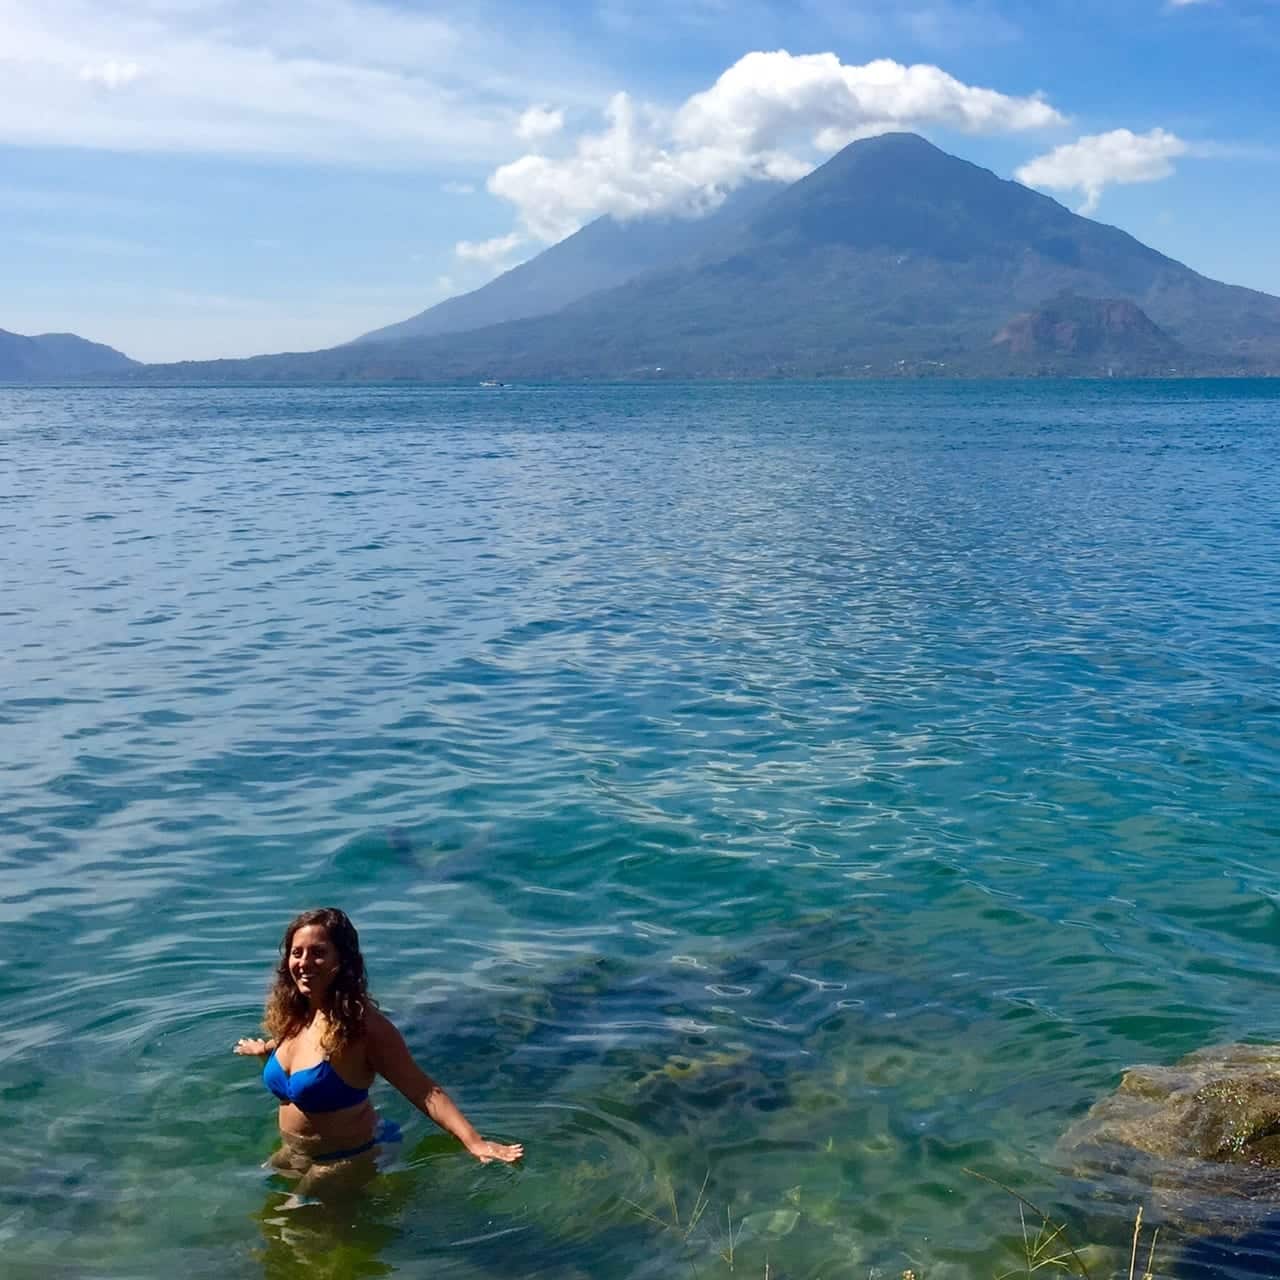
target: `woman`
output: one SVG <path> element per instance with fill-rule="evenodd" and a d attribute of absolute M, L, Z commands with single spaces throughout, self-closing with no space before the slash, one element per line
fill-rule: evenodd
<path fill-rule="evenodd" d="M 299 1192 L 318 1190 L 320 1184 L 357 1184 L 372 1175 L 380 1141 L 389 1139 L 367 1097 L 374 1078 L 380 1074 L 431 1120 L 458 1139 L 478 1160 L 512 1162 L 523 1156 L 523 1145 L 487 1141 L 474 1129 L 443 1089 L 416 1064 L 398 1030 L 378 1009 L 369 993 L 357 932 L 345 913 L 333 907 L 303 912 L 286 927 L 273 986 L 266 1003 L 264 1023 L 271 1039 L 242 1038 L 234 1047 L 235 1054 L 269 1057 L 263 1072 L 264 1085 L 279 1099 L 279 1124 L 283 1144 L 270 1161 L 278 1170 L 300 1177 Z"/>

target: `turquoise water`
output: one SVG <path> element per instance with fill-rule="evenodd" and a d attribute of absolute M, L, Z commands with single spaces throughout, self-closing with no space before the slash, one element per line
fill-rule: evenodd
<path fill-rule="evenodd" d="M 1280 1037 L 1280 675 L 1280 384 L 912 384 L 475 388 L 0 389 L 0 835 L 0 1244 L 9 1277 L 526 1277 L 825 1276 L 987 1277 L 1008 1264 L 1018 1207 L 968 1166 L 1054 1207 L 1081 1241 L 1126 1242 L 1134 1199 L 1107 1205 L 1060 1167 L 1054 1141 L 1132 1062 L 1167 1062 L 1207 1043 Z M 421 1058 L 487 1133 L 527 1143 L 522 1167 L 478 1167 L 383 1085 L 379 1104 L 408 1131 L 403 1148 L 367 1199 L 339 1210 L 292 1209 L 259 1166 L 272 1147 L 271 1102 L 231 1043 L 254 1030 L 281 926 L 298 909 L 333 901 L 360 926 L 376 994 Z"/>

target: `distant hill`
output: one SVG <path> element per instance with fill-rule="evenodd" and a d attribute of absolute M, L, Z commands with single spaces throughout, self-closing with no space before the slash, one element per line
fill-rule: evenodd
<path fill-rule="evenodd" d="M 468 331 L 337 348 L 330 351 L 148 369 L 145 376 L 253 379 L 387 379 L 871 376 L 891 374 L 1107 374 L 1119 367 L 1139 372 L 1167 372 L 1172 359 L 1183 373 L 1280 373 L 1280 299 L 1208 279 L 1118 230 L 1072 213 L 1052 199 L 946 153 L 913 134 L 891 134 L 853 143 L 813 172 L 755 208 L 697 255 L 571 302 L 556 313 Z M 1048 310 L 1071 296 L 1087 309 L 1070 322 L 1106 335 L 1067 347 L 1046 335 Z M 1107 309 L 1120 302 L 1133 307 L 1109 322 Z"/>
<path fill-rule="evenodd" d="M 1031 312 L 1016 317 L 995 336 L 994 345 L 1004 347 L 1013 359 L 1028 357 L 1060 366 L 1073 362 L 1096 366 L 1105 364 L 1111 373 L 1138 374 L 1173 370 L 1188 354 L 1131 301 L 1120 299 L 1089 299 L 1066 293 Z"/>
<path fill-rule="evenodd" d="M 48 334 L 36 336 L 26 336 L 0 330 L 0 381 L 36 381 L 114 373 L 139 367 L 138 363 L 109 346 L 92 342 L 71 334 Z"/>
<path fill-rule="evenodd" d="M 380 342 L 458 332 L 554 312 L 590 294 L 619 285 L 649 270 L 671 266 L 708 250 L 778 189 L 775 184 L 759 182 L 733 192 L 717 210 L 702 218 L 658 217 L 618 220 L 608 215 L 596 219 L 562 241 L 475 290 L 440 303 L 404 321 L 377 329 L 356 339 L 355 343 Z"/>

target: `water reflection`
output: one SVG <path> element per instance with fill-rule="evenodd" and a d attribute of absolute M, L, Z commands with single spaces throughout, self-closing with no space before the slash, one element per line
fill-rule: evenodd
<path fill-rule="evenodd" d="M 326 1280 L 354 1280 L 391 1274 L 396 1268 L 381 1258 L 382 1251 L 392 1245 L 402 1234 L 394 1222 L 395 1208 L 386 1203 L 390 1193 L 383 1191 L 348 1204 L 330 1200 L 297 1204 L 293 1193 L 272 1192 L 257 1218 L 264 1243 L 255 1253 L 265 1280 L 295 1280 L 306 1275 Z"/>

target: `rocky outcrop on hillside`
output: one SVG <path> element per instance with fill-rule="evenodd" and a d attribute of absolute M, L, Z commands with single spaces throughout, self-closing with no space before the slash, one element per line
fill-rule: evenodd
<path fill-rule="evenodd" d="M 1014 357 L 1102 364 L 1144 371 L 1160 371 L 1175 367 L 1184 353 L 1180 345 L 1151 320 L 1132 300 L 1111 298 L 1085 298 L 1066 292 L 1035 310 L 1015 317 L 996 334 L 993 342 Z"/>

